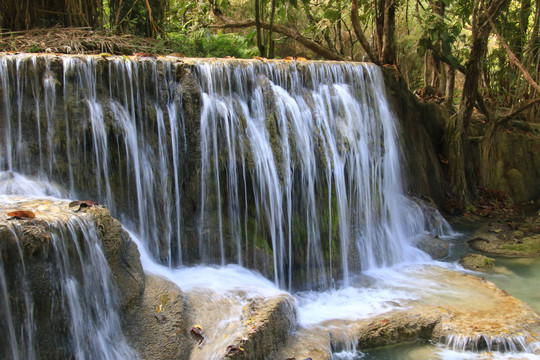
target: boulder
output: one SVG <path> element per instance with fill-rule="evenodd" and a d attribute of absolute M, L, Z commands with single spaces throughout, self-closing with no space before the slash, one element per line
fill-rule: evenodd
<path fill-rule="evenodd" d="M 537 225 L 538 221 L 538 217 L 532 217 L 519 224 L 497 222 L 493 222 L 482 227 L 474 233 L 472 239 L 467 242 L 472 249 L 486 253 L 507 256 L 519 256 L 528 257 L 540 255 L 540 231 Z"/>
<path fill-rule="evenodd" d="M 417 247 L 423 251 L 427 253 L 434 259 L 438 260 L 448 256 L 449 252 L 449 243 L 436 235 L 430 234 L 424 234 L 414 239 L 413 243 Z"/>
<path fill-rule="evenodd" d="M 192 350 L 190 356 L 190 360 L 221 359 L 263 359 L 274 358 L 274 354 L 283 346 L 296 325 L 296 316 L 293 298 L 287 294 L 277 294 L 269 296 L 263 296 L 242 291 L 215 292 L 201 289 L 194 289 L 186 293 L 186 305 L 192 338 Z M 200 332 L 202 337 L 197 336 L 196 332 Z"/>
<path fill-rule="evenodd" d="M 140 260 L 140 255 L 136 244 L 131 239 L 129 235 L 122 227 L 119 221 L 112 217 L 106 208 L 95 206 L 81 210 L 91 214 L 96 226 L 101 243 L 103 251 L 120 292 L 121 298 L 120 297 L 121 305 L 124 311 L 131 307 L 143 292 L 145 284 L 144 279 L 144 274 Z"/>
<path fill-rule="evenodd" d="M 495 262 L 495 259 L 487 257 L 483 255 L 477 254 L 467 254 L 460 258 L 459 262 L 464 268 L 475 271 L 484 271 L 488 269 L 492 268 Z"/>
<path fill-rule="evenodd" d="M 171 282 L 163 278 L 152 275 L 146 275 L 145 280 L 146 285 L 144 293 L 125 315 L 123 323 L 125 334 L 129 344 L 138 351 L 142 359 L 156 360 L 177 359 L 188 359 L 191 348 L 191 344 L 186 327 L 184 304 L 184 295 L 181 289 Z"/>
<path fill-rule="evenodd" d="M 83 353 L 88 357 L 99 358 L 109 351 L 128 357 L 135 355 L 125 343 L 118 314 L 122 305 L 125 309 L 138 298 L 144 288 L 143 275 L 138 250 L 122 227 L 110 214 L 106 208 L 93 203 L 84 207 L 70 207 L 70 201 L 50 199 L 28 199 L 23 197 L 12 196 L 0 198 L 0 275 L 3 284 L 0 288 L 0 327 L 8 329 L 9 337 L 0 336 L 0 358 L 10 357 L 2 351 L 9 351 L 12 357 L 31 358 L 69 358 L 75 351 Z M 99 318 L 93 317 L 94 313 L 99 313 Z M 116 343 L 112 349 L 111 341 Z"/>

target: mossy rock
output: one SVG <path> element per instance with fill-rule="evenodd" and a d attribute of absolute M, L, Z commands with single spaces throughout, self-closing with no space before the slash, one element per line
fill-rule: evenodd
<path fill-rule="evenodd" d="M 484 271 L 488 269 L 492 268 L 495 262 L 495 259 L 478 254 L 467 254 L 460 258 L 459 263 L 465 268 L 470 270 L 479 271 Z"/>
<path fill-rule="evenodd" d="M 466 243 L 473 249 L 484 253 L 515 257 L 527 257 L 540 256 L 540 216 L 533 216 L 519 220 L 521 221 L 492 222 L 483 226 L 475 232 L 471 240 Z"/>

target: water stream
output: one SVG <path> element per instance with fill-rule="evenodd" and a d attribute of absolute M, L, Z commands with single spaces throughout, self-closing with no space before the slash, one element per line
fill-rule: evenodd
<path fill-rule="evenodd" d="M 0 139 L 0 193 L 94 199 L 107 206 L 137 238 L 145 271 L 166 277 L 186 290 L 201 286 L 224 292 L 240 288 L 262 297 L 286 292 L 295 293 L 300 324 L 308 325 L 332 318 L 368 317 L 398 308 L 421 295 L 410 290 L 418 286 L 408 267 L 414 264 L 431 264 L 431 258 L 413 245 L 415 239 L 430 232 L 440 236 L 450 233 L 448 224 L 405 196 L 400 164 L 399 125 L 387 102 L 381 71 L 374 65 L 351 63 L 306 63 L 201 60 L 187 65 L 172 59 L 153 59 L 0 55 L 0 127 L 4 134 Z M 89 299 L 110 292 L 108 281 L 87 280 L 88 289 L 72 280 L 64 251 L 58 244 L 53 250 L 60 267 L 59 286 L 64 297 L 79 297 L 62 303 L 73 318 L 70 340 L 78 358 L 131 358 L 129 347 L 107 348 L 110 341 L 123 341 L 110 334 L 118 328 L 101 329 L 92 319 L 80 318 L 79 313 L 97 314 L 115 299 Z M 79 256 L 81 264 L 103 261 L 98 246 L 91 245 L 92 227 L 81 222 L 84 234 L 78 235 L 76 244 L 85 248 Z M 11 352 L 30 359 L 35 347 L 30 340 L 14 340 L 17 324 L 6 325 Z M 90 343 L 79 333 L 96 333 L 99 344 Z M 22 333 L 32 332 L 32 308 L 28 308 L 29 318 Z M 109 279 L 104 265 L 104 273 L 82 273 L 91 278 Z M 4 273 L 0 272 L 3 300 L 8 292 Z M 109 310 L 106 325 L 116 324 L 114 310 Z M 77 301 L 89 309 L 74 308 Z M 423 281 L 421 286 L 429 289 L 429 281 Z"/>
<path fill-rule="evenodd" d="M 118 294 L 106 259 L 102 251 L 95 224 L 86 217 L 80 215 L 64 220 L 46 222 L 47 243 L 36 245 L 32 250 L 24 240 L 28 230 L 16 223 L 2 228 L 3 243 L 0 249 L 0 324 L 5 331 L 0 338 L 0 357 L 7 359 L 73 358 L 80 359 L 137 359 L 139 355 L 127 344 L 123 335 L 119 314 Z M 0 208 L 3 210 L 17 206 L 18 200 L 28 200 L 29 190 L 23 190 L 24 197 L 17 197 L 0 195 Z M 45 254 L 37 262 L 29 251 Z M 56 202 L 56 198 L 49 198 L 51 206 Z M 30 192 L 35 193 L 35 188 L 31 188 Z M 50 352 L 42 352 L 46 347 Z"/>

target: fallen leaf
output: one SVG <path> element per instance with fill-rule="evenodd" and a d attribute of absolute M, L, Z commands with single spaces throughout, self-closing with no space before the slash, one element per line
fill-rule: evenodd
<path fill-rule="evenodd" d="M 20 211 L 16 211 L 8 212 L 7 215 L 11 217 L 9 218 L 12 219 L 26 220 L 35 218 L 35 214 L 31 211 L 19 210 Z"/>
<path fill-rule="evenodd" d="M 194 325 L 191 329 L 190 331 L 191 335 L 195 340 L 199 342 L 199 348 L 200 348 L 204 345 L 206 338 L 204 335 L 202 328 L 200 325 Z"/>
<path fill-rule="evenodd" d="M 141 53 L 135 53 L 134 55 L 138 57 L 144 57 L 155 58 L 153 59 L 157 58 L 157 56 L 153 54 L 140 52 Z"/>
<path fill-rule="evenodd" d="M 226 355 L 241 355 L 243 352 L 244 354 L 244 349 L 242 347 L 235 345 L 228 345 L 226 349 Z"/>
<path fill-rule="evenodd" d="M 77 212 L 81 210 L 82 208 L 91 207 L 99 205 L 98 203 L 90 200 L 84 200 L 80 201 L 74 201 L 69 203 L 69 207 L 71 211 Z"/>
<path fill-rule="evenodd" d="M 446 165 L 450 162 L 440 153 L 438 155 L 440 162 Z"/>

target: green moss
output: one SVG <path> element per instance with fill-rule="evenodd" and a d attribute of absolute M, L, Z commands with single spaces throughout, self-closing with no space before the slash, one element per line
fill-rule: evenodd
<path fill-rule="evenodd" d="M 503 249 L 510 250 L 525 256 L 530 255 L 535 255 L 540 254 L 540 235 L 536 235 L 524 238 L 523 238 L 521 242 L 513 244 L 507 244 L 502 246 Z"/>

